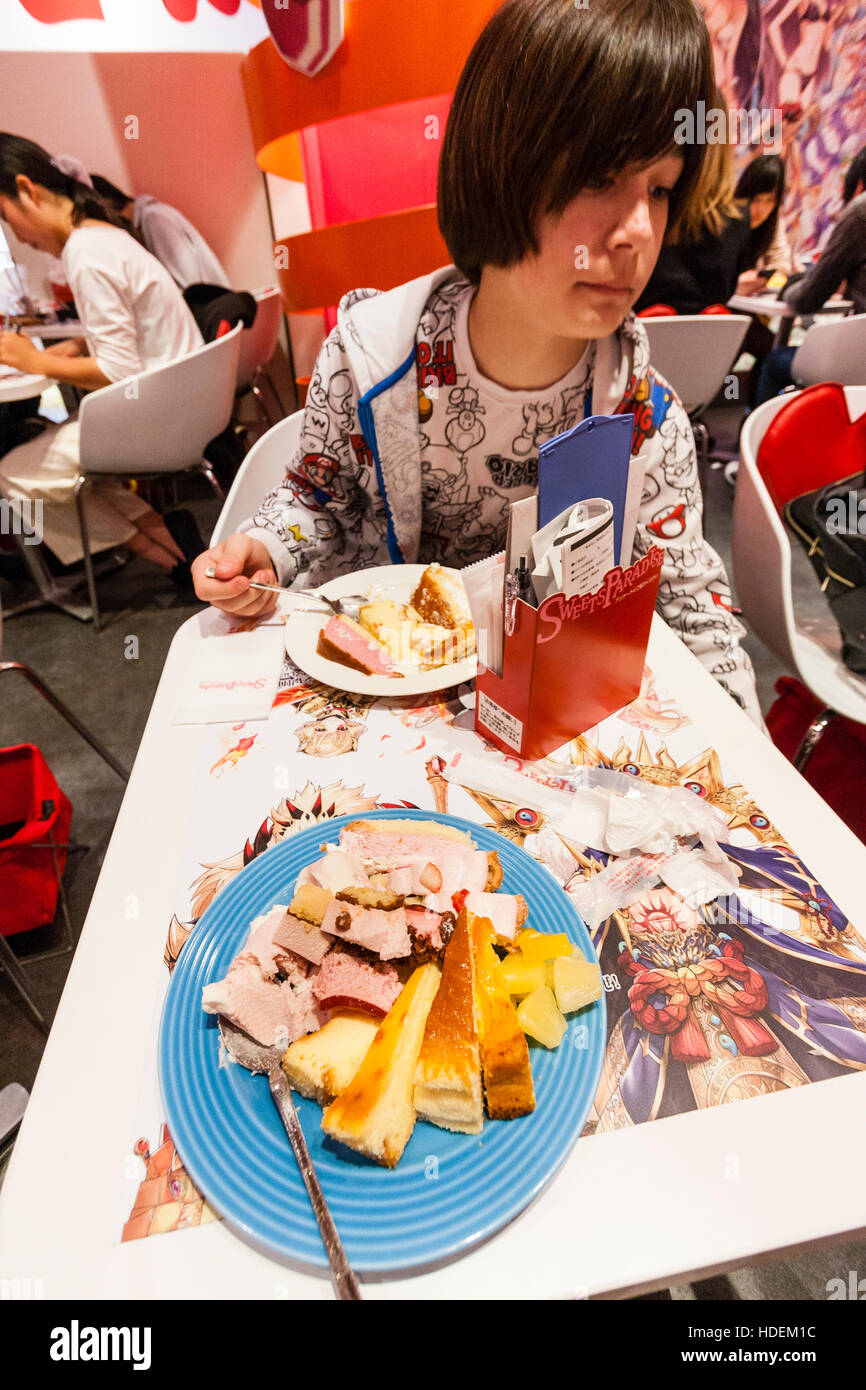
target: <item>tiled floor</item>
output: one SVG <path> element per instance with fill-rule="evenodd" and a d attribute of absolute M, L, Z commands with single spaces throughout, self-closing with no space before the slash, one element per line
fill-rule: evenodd
<path fill-rule="evenodd" d="M 196 606 L 179 602 L 169 583 L 137 560 L 103 582 L 106 625 L 99 633 L 60 613 L 43 609 L 5 622 L 2 658 L 30 664 L 84 720 L 122 763 L 132 765 L 172 635 Z M 75 808 L 73 836 L 80 848 L 71 854 L 65 878 L 74 931 L 79 933 L 124 791 L 120 781 L 19 676 L 0 675 L 0 739 L 5 746 L 31 741 L 40 747 Z M 707 1280 L 671 1291 L 674 1298 L 825 1298 L 827 1279 L 847 1276 L 848 1269 L 866 1270 L 866 1249 L 862 1245 L 829 1250 L 745 1270 L 722 1279 Z M 4 976 L 0 973 L 0 1087 L 15 1080 L 30 1088 L 38 1068 L 45 1039 Z M 725 559 L 729 559 L 732 497 L 719 469 L 709 475 L 705 507 L 705 533 Z M 67 954 L 28 965 L 30 986 L 49 1020 L 56 1009 L 71 959 Z M 780 667 L 759 642 L 750 637 L 746 642 L 754 662 L 762 708 L 768 709 Z M 805 558 L 794 581 L 797 612 L 818 614 L 826 610 Z M 20 564 L 0 556 L 0 594 L 7 608 L 27 592 Z M 735 446 L 737 419 L 729 409 L 710 413 L 710 426 L 719 447 Z M 202 491 L 191 502 L 205 536 L 216 518 L 216 503 Z M 52 928 L 15 945 L 23 957 L 52 942 Z M 137 637 L 137 656 L 130 658 L 129 636 Z"/>

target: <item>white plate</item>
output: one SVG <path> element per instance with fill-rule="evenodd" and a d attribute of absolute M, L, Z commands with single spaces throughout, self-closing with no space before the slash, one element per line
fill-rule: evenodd
<path fill-rule="evenodd" d="M 286 612 L 285 649 L 292 662 L 311 677 L 329 686 L 351 693 L 379 696 L 397 696 L 430 693 L 455 686 L 475 678 L 477 666 L 475 655 L 462 661 L 401 677 L 370 676 L 320 656 L 316 651 L 319 634 L 327 619 L 327 611 L 312 611 L 315 600 L 291 595 Z M 374 589 L 376 598 L 406 604 L 427 566 L 407 565 L 374 567 L 339 577 L 320 587 L 320 592 L 330 600 L 354 594 L 369 595 Z"/>

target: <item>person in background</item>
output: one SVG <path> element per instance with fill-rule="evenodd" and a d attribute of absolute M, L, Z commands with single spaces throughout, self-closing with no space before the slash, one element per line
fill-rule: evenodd
<path fill-rule="evenodd" d="M 650 279 L 633 307 L 638 314 L 656 306 L 669 306 L 681 315 L 696 315 L 713 305 L 724 305 L 734 292 L 748 259 L 749 220 L 734 199 L 733 146 L 726 142 L 707 145 L 700 177 L 700 184 L 691 208 L 662 248 Z M 716 103 L 721 110 L 726 106 L 722 94 L 716 92 Z"/>
<path fill-rule="evenodd" d="M 782 296 L 798 315 L 809 315 L 819 312 L 824 303 L 844 285 L 855 314 L 866 314 L 866 146 L 851 161 L 843 182 L 843 210 L 819 258 L 806 274 L 790 277 Z M 796 347 L 779 347 L 770 352 L 763 363 L 759 380 L 756 403 L 761 404 L 793 384 L 791 367 Z"/>
<path fill-rule="evenodd" d="M 437 206 L 440 226 L 454 263 L 385 293 L 363 288 L 344 297 L 310 383 L 298 449 L 286 459 L 286 475 L 235 534 L 193 561 L 198 597 L 245 619 L 268 611 L 275 596 L 250 589 L 252 579 L 306 587 L 372 565 L 422 561 L 463 567 L 504 547 L 509 503 L 536 494 L 539 447 L 589 414 L 634 413 L 632 454 L 642 459 L 643 489 L 633 553 L 636 558 L 658 544 L 664 552 L 658 607 L 662 616 L 735 700 L 760 720 L 753 670 L 740 641 L 744 631 L 732 614 L 725 567 L 702 535 L 701 493 L 690 421 L 674 392 L 651 367 L 646 332 L 630 310 L 649 279 L 668 226 L 689 219 L 707 148 L 673 143 L 676 111 L 713 100 L 712 54 L 705 24 L 692 0 L 594 0 L 589 10 L 568 0 L 506 0 L 481 32 L 458 81 L 440 156 Z"/>
<path fill-rule="evenodd" d="M 83 390 L 95 390 L 183 356 L 202 346 L 202 337 L 180 292 L 162 265 L 125 231 L 112 223 L 110 214 L 92 190 L 67 173 L 39 145 L 18 136 L 0 132 L 0 215 L 20 240 L 35 249 L 60 256 L 80 314 L 86 337 L 39 350 L 27 336 L 7 331 L 0 333 L 0 362 L 23 372 L 45 375 Z M 42 539 L 63 565 L 81 560 L 83 553 L 75 503 L 75 486 L 79 472 L 79 424 L 73 418 L 12 449 L 0 461 L 0 493 L 8 500 L 42 503 Z M 161 517 L 118 480 L 102 479 L 84 494 L 91 551 L 124 545 L 183 583 L 190 577 L 183 546 L 172 534 Z M 186 549 L 195 551 L 194 536 L 189 536 Z"/>
<path fill-rule="evenodd" d="M 738 295 L 754 295 L 765 289 L 768 279 L 777 272 L 788 279 L 794 268 L 793 256 L 785 233 L 781 212 L 785 188 L 785 168 L 781 157 L 773 154 L 762 154 L 753 159 L 741 173 L 735 189 L 735 198 L 748 212 L 751 229 L 746 244 L 747 269 L 739 277 L 736 288 Z M 766 357 L 772 349 L 774 336 L 766 322 L 757 315 L 752 315 L 750 326 L 742 345 L 742 351 L 751 354 L 755 360 L 749 376 L 749 404 L 754 405 L 757 394 L 760 371 Z"/>
<path fill-rule="evenodd" d="M 774 154 L 762 154 L 753 159 L 743 170 L 737 182 L 734 195 L 738 203 L 748 204 L 750 231 L 746 245 L 748 268 L 739 278 L 737 288 L 738 294 L 751 294 L 761 287 L 762 281 L 777 272 L 789 278 L 794 269 L 793 256 L 784 228 L 781 212 L 785 189 L 785 168 L 781 158 Z M 763 277 L 759 272 L 768 272 Z"/>
<path fill-rule="evenodd" d="M 201 283 L 231 288 L 227 274 L 215 254 L 200 233 L 179 210 L 148 195 L 132 197 L 98 174 L 92 177 L 93 187 L 108 207 L 130 223 L 146 248 L 163 264 L 182 291 L 191 285 Z"/>

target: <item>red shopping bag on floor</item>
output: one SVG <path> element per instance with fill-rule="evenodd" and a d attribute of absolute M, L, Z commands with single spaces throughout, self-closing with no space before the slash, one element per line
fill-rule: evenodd
<path fill-rule="evenodd" d="M 57 874 L 62 874 L 66 860 L 65 848 L 54 853 L 50 844 L 67 846 L 72 814 L 71 803 L 61 790 L 38 748 L 25 744 L 0 750 L 0 933 L 9 936 L 41 926 L 53 920 L 59 891 Z"/>
<path fill-rule="evenodd" d="M 866 726 L 838 715 L 829 723 L 802 772 L 805 779 L 859 838 L 866 843 L 866 797 L 863 790 L 866 783 Z M 792 677 L 780 677 L 775 686 L 777 697 L 765 718 L 772 740 L 788 759 L 793 761 L 804 735 L 823 706 L 802 683 Z"/>

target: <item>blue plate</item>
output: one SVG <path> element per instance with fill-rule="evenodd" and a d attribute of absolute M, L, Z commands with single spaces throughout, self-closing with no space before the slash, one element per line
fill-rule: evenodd
<path fill-rule="evenodd" d="M 486 1121 L 481 1135 L 461 1135 L 419 1121 L 398 1166 L 389 1172 L 322 1135 L 320 1107 L 296 1095 L 298 1114 L 325 1194 L 351 1263 L 360 1272 L 405 1271 L 451 1258 L 500 1229 L 532 1201 L 562 1165 L 582 1129 L 598 1085 L 605 1047 L 605 999 L 569 1018 L 567 1035 L 555 1051 L 530 1044 L 537 1109 L 531 1115 L 511 1121 Z M 300 870 L 321 856 L 320 845 L 338 840 L 340 829 L 356 817 L 346 816 L 323 823 L 288 838 L 259 856 L 219 894 L 183 947 L 165 1000 L 159 1042 L 159 1073 L 169 1130 L 189 1175 L 210 1203 L 226 1220 L 272 1252 L 308 1266 L 328 1267 L 313 1213 L 265 1076 L 253 1076 L 235 1064 L 220 1068 L 217 1019 L 201 1009 L 202 986 L 223 978 L 247 936 L 251 920 L 277 903 L 289 901 Z M 525 895 L 530 927 L 567 934 L 588 958 L 595 958 L 590 936 L 565 893 L 546 869 L 516 845 L 487 828 L 452 816 L 403 809 L 365 812 L 364 819 L 434 819 L 469 832 L 480 849 L 497 851 L 503 868 L 503 891 Z"/>

